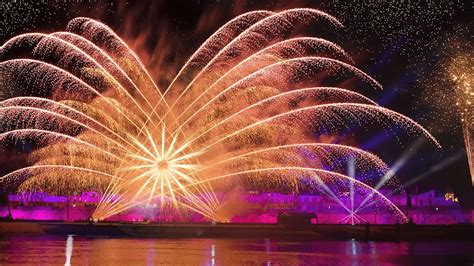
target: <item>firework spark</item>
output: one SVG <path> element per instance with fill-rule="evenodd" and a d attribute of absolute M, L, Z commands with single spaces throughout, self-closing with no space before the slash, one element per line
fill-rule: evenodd
<path fill-rule="evenodd" d="M 468 161 L 470 170 L 472 185 L 474 188 L 474 142 L 473 138 L 474 124 L 474 114 L 473 109 L 474 95 L 474 91 L 472 90 L 472 86 L 474 79 L 472 72 L 474 66 L 470 54 L 458 54 L 460 55 L 454 56 L 448 68 L 451 78 L 456 83 L 456 94 L 457 98 L 456 103 L 460 115 L 463 133 Z"/>
<path fill-rule="evenodd" d="M 356 171 L 375 170 L 381 177 L 389 169 L 376 155 L 353 146 L 315 141 L 315 136 L 324 134 L 337 135 L 352 125 L 365 126 L 376 123 L 384 126 L 397 125 L 416 135 L 424 135 L 438 145 L 437 141 L 423 128 L 408 117 L 379 106 L 366 97 L 346 88 L 320 85 L 327 79 L 340 80 L 354 78 L 374 88 L 381 88 L 380 83 L 350 64 L 354 61 L 337 45 L 321 38 L 309 37 L 290 38 L 292 30 L 312 23 L 324 22 L 335 30 L 343 26 L 336 18 L 315 9 L 292 9 L 280 12 L 256 11 L 240 15 L 223 26 L 202 44 L 184 65 L 166 90 L 160 90 L 135 53 L 106 25 L 88 18 L 76 18 L 69 22 L 66 32 L 22 34 L 7 41 L 0 49 L 0 71 L 8 100 L 0 101 L 0 116 L 3 122 L 0 141 L 7 142 L 34 139 L 37 147 L 29 156 L 31 165 L 1 177 L 4 187 L 17 187 L 21 191 L 41 190 L 53 193 L 73 193 L 79 191 L 100 191 L 103 196 L 93 215 L 94 219 L 101 220 L 137 206 L 160 206 L 161 213 L 165 211 L 191 210 L 213 220 L 222 220 L 218 213 L 222 194 L 238 186 L 268 190 L 300 191 L 310 189 L 331 197 L 358 219 L 352 205 L 350 211 L 339 199 L 340 194 L 350 189 L 352 193 L 362 193 L 379 199 L 402 220 L 407 219 L 398 208 L 375 189 L 353 176 L 344 175 L 345 160 L 352 159 Z M 19 48 L 24 56 L 17 58 Z"/>

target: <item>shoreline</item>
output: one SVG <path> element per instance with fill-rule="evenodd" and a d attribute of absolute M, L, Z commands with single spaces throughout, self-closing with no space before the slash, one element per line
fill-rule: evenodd
<path fill-rule="evenodd" d="M 340 240 L 395 241 L 449 241 L 453 240 L 474 241 L 474 228 L 473 224 L 427 225 L 404 224 L 400 225 L 357 225 L 327 224 L 305 225 L 259 224 L 249 224 L 227 223 L 223 224 L 197 223 L 122 223 L 114 222 L 106 223 L 102 222 L 98 223 L 47 221 L 1 221 L 0 226 L 0 235 L 20 235 L 25 234 L 48 235 L 72 235 L 104 237 L 128 237 L 151 238 L 286 238 L 306 240 Z"/>

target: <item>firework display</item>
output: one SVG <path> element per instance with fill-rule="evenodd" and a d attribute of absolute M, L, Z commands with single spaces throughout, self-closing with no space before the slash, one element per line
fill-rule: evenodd
<path fill-rule="evenodd" d="M 390 170 L 379 157 L 352 144 L 335 143 L 332 139 L 356 127 L 379 126 L 389 130 L 395 126 L 414 136 L 423 136 L 439 146 L 438 142 L 420 125 L 408 117 L 378 105 L 356 90 L 356 85 L 382 89 L 378 82 L 354 66 L 351 57 L 338 45 L 317 36 L 292 37 L 291 33 L 309 25 L 321 25 L 335 31 L 343 27 L 337 19 L 319 10 L 303 8 L 278 12 L 254 11 L 240 15 L 222 26 L 192 54 L 167 88 L 159 88 L 138 57 L 117 34 L 101 22 L 81 17 L 71 20 L 63 32 L 21 34 L 7 41 L 0 49 L 0 81 L 4 89 L 0 106 L 2 129 L 0 141 L 7 143 L 34 143 L 28 155 L 30 165 L 1 177 L 1 187 L 23 191 L 45 191 L 52 194 L 72 194 L 84 191 L 98 191 L 102 197 L 93 215 L 93 220 L 101 220 L 138 206 L 157 207 L 164 213 L 194 212 L 216 221 L 223 220 L 219 212 L 226 195 L 239 188 L 247 190 L 320 193 L 340 203 L 339 196 L 344 193 L 365 195 L 360 205 L 378 202 L 403 222 L 407 217 L 375 187 L 361 173 L 372 172 L 380 179 Z M 350 206 L 350 210 L 341 203 L 352 214 L 365 206 Z M 348 163 L 354 168 L 351 175 L 345 174 Z"/>
<path fill-rule="evenodd" d="M 469 54 L 461 54 L 454 57 L 450 63 L 448 70 L 453 81 L 456 85 L 456 91 L 457 99 L 456 103 L 460 116 L 468 161 L 471 177 L 472 186 L 474 187 L 474 151 L 473 142 L 474 120 L 472 104 L 474 97 L 474 93 L 472 90 L 471 85 L 473 81 L 473 75 L 469 72 L 473 70 L 472 59 Z"/>

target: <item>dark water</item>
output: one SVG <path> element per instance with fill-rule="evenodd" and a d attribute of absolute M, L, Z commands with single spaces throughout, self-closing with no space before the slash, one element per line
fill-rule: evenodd
<path fill-rule="evenodd" d="M 152 265 L 156 264 L 175 265 L 419 265 L 473 265 L 474 253 L 474 242 L 383 242 L 347 241 L 296 241 L 265 239 L 148 239 L 116 238 L 91 238 L 72 236 L 67 237 L 53 236 L 0 236 L 0 265 L 19 264 L 26 265 L 110 265 Z"/>

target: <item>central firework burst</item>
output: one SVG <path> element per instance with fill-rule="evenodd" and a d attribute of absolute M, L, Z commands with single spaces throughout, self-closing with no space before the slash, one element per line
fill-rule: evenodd
<path fill-rule="evenodd" d="M 386 165 L 374 154 L 346 144 L 335 144 L 334 140 L 352 126 L 362 127 L 377 123 L 383 126 L 396 125 L 418 135 L 423 134 L 437 144 L 429 133 L 410 118 L 379 106 L 371 100 L 355 91 L 360 84 L 380 89 L 380 84 L 360 70 L 351 65 L 352 59 L 337 45 L 324 39 L 312 37 L 291 37 L 295 30 L 315 22 L 335 30 L 343 26 L 333 17 L 315 9 L 292 9 L 280 12 L 256 11 L 243 14 L 225 24 L 203 43 L 187 61 L 166 90 L 161 91 L 138 58 L 122 40 L 106 25 L 88 18 L 73 18 L 65 32 L 22 34 L 11 39 L 0 48 L 0 71 L 5 100 L 0 103 L 1 141 L 7 145 L 20 142 L 33 149 L 28 155 L 31 165 L 1 177 L 4 188 L 25 191 L 44 191 L 57 194 L 70 194 L 86 191 L 99 191 L 102 197 L 93 215 L 94 220 L 101 220 L 135 207 L 159 207 L 160 215 L 169 212 L 180 215 L 196 212 L 212 220 L 226 220 L 221 211 L 225 195 L 242 188 L 269 191 L 321 193 L 332 199 L 348 212 L 351 220 L 364 220 L 356 213 L 369 203 L 381 201 L 402 220 L 406 218 L 400 210 L 369 184 L 368 172 L 380 179 L 375 188 L 381 188 L 390 178 L 381 178 L 388 170 Z M 351 161 L 357 176 L 345 176 L 347 161 Z M 357 208 L 353 193 L 367 195 Z M 351 206 L 346 206 L 339 198 L 351 193 Z"/>
<path fill-rule="evenodd" d="M 98 219 L 103 215 L 107 217 L 107 212 L 113 211 L 118 212 L 144 202 L 146 207 L 155 206 L 156 197 L 159 197 L 160 209 L 164 209 L 167 198 L 174 208 L 179 208 L 181 204 L 192 208 L 191 204 L 196 206 L 195 210 L 212 219 L 217 219 L 211 210 L 201 209 L 201 207 L 207 207 L 207 205 L 200 201 L 200 197 L 195 196 L 196 191 L 209 193 L 190 172 L 195 171 L 199 169 L 198 164 L 192 163 L 201 152 L 187 153 L 183 153 L 187 148 L 186 144 L 179 145 L 178 136 L 174 135 L 168 143 L 167 140 L 165 127 L 161 127 L 161 137 L 151 134 L 149 130 L 145 128 L 143 134 L 144 140 L 133 139 L 134 143 L 140 148 L 133 152 L 125 154 L 122 162 L 116 173 L 117 178 L 112 180 L 105 194 L 110 196 L 102 199 L 102 203 L 106 199 L 106 206 L 101 206 L 96 213 L 93 218 Z M 119 195 L 118 200 L 110 202 L 110 197 L 117 197 Z"/>

